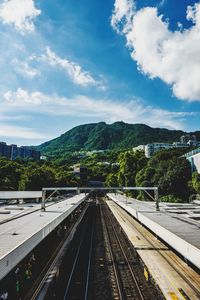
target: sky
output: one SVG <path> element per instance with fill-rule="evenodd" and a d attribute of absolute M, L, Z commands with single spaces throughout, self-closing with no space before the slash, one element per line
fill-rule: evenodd
<path fill-rule="evenodd" d="M 0 0 L 0 141 L 22 145 L 36 145 L 56 137 L 77 125 L 104 121 L 110 124 L 117 121 L 123 121 L 129 123 L 142 123 L 150 126 L 189 131 L 199 130 L 200 121 L 200 1 L 191 0 L 60 0 Z"/>

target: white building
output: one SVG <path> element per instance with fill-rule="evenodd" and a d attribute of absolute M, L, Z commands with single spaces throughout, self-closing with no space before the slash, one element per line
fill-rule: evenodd
<path fill-rule="evenodd" d="M 172 144 L 168 143 L 153 143 L 151 144 L 147 144 L 145 147 L 145 155 L 148 159 L 149 158 L 156 152 L 160 150 L 166 149 L 170 149 L 176 147 Z"/>
<path fill-rule="evenodd" d="M 149 158 L 156 152 L 160 150 L 166 149 L 179 148 L 194 146 L 200 146 L 200 142 L 197 141 L 195 136 L 185 135 L 187 136 L 183 136 L 180 138 L 180 142 L 168 143 L 153 143 L 145 145 L 145 155 L 148 159 Z M 142 145 L 135 148 L 133 149 L 144 146 Z"/>
<path fill-rule="evenodd" d="M 183 156 L 187 158 L 189 161 L 191 165 L 193 173 L 194 172 L 198 172 L 200 175 L 200 148 L 198 148 L 184 155 Z"/>
<path fill-rule="evenodd" d="M 191 145 L 187 143 L 178 142 L 174 142 L 173 145 L 175 148 L 180 147 L 181 148 L 185 147 L 189 147 Z"/>
<path fill-rule="evenodd" d="M 140 145 L 136 147 L 135 147 L 132 149 L 134 152 L 139 150 L 139 151 L 143 150 L 141 151 L 145 151 L 145 145 Z"/>

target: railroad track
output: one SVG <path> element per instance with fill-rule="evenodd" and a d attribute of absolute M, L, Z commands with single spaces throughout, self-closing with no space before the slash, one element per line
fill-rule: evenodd
<path fill-rule="evenodd" d="M 107 255 L 110 262 L 110 269 L 109 267 L 111 282 L 111 286 L 113 293 L 113 299 L 119 300 L 130 299 L 144 300 L 145 299 L 160 299 L 162 298 L 157 298 L 150 293 L 148 288 L 145 282 L 142 282 L 140 277 L 133 271 L 138 263 L 134 254 L 130 249 L 130 245 L 125 242 L 124 237 L 112 214 L 106 204 L 102 204 L 103 208 L 101 210 L 103 220 L 104 236 L 106 243 L 107 251 Z"/>
<path fill-rule="evenodd" d="M 90 279 L 91 265 L 93 250 L 93 245 L 95 226 L 96 214 L 94 210 L 94 213 L 90 212 L 89 219 L 86 224 L 82 233 L 77 249 L 74 261 L 66 286 L 64 295 L 62 299 L 64 300 L 71 299 L 69 300 L 78 299 L 76 300 L 82 299 L 87 300 L 89 297 L 89 285 Z M 92 207 L 89 208 L 92 209 Z"/>
<path fill-rule="evenodd" d="M 45 299 L 49 289 L 58 272 L 61 265 L 64 257 L 69 247 L 69 245 L 74 236 L 77 229 L 79 225 L 82 221 L 85 214 L 88 208 L 88 205 L 86 205 L 75 224 L 72 224 L 65 235 L 65 239 L 63 239 L 57 247 L 52 255 L 44 267 L 36 281 L 32 287 L 32 288 L 27 294 L 24 298 L 24 300 L 32 300 L 41 299 L 39 300 Z"/>
<path fill-rule="evenodd" d="M 162 258 L 166 261 L 175 272 L 183 279 L 194 292 L 199 299 L 200 299 L 200 290 L 196 287 L 200 284 L 190 270 L 190 272 L 186 271 L 183 265 L 177 262 L 177 257 L 175 253 L 171 251 L 170 252 L 166 251 L 162 251 L 162 243 L 158 238 L 158 240 L 152 239 L 153 234 L 148 230 L 142 226 L 136 221 L 126 212 L 116 204 L 115 205 L 117 208 L 119 216 L 127 222 L 136 228 L 137 231 L 139 232 L 143 239 L 147 241 L 152 248 L 153 249 L 161 249 L 161 250 L 157 250 Z M 185 293 L 180 290 L 178 290 L 180 294 L 183 299 L 188 299 L 187 295 L 185 295 Z M 194 284 L 195 282 L 196 286 Z"/>
<path fill-rule="evenodd" d="M 143 272 L 143 266 L 141 267 L 137 254 L 129 242 L 108 206 L 100 201 L 100 205 L 89 204 L 82 213 L 78 224 L 74 226 L 67 239 L 55 252 L 43 271 L 38 281 L 37 286 L 32 294 L 27 295 L 25 299 L 32 300 L 50 300 L 54 299 L 65 300 L 75 300 L 102 299 L 104 294 L 104 299 L 121 300 L 152 300 L 163 299 L 158 294 L 156 289 L 150 282 L 146 282 Z M 97 235 L 95 232 L 102 230 L 101 239 L 96 239 Z"/>
<path fill-rule="evenodd" d="M 121 282 L 118 276 L 118 272 L 115 262 L 113 253 L 109 239 L 109 237 L 105 222 L 102 211 L 102 209 L 100 209 L 100 214 L 101 214 L 103 230 L 105 247 L 106 249 L 106 253 L 108 264 L 108 270 L 110 277 L 110 282 L 112 293 L 112 295 L 115 300 L 119 300 L 123 299 L 123 296 Z"/>

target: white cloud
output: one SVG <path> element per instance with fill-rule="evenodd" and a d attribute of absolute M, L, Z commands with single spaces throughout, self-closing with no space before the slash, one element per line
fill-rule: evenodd
<path fill-rule="evenodd" d="M 29 104 L 34 105 L 36 105 L 44 103 L 46 97 L 42 94 L 38 92 L 37 92 L 30 94 L 27 91 L 20 88 L 15 92 L 7 91 L 4 95 L 4 99 L 6 100 L 8 104 L 12 104 L 14 106 L 20 106 L 20 104 L 25 106 Z"/>
<path fill-rule="evenodd" d="M 66 116 L 87 117 L 95 118 L 98 120 L 103 120 L 109 122 L 113 122 L 121 120 L 131 123 L 144 123 L 154 127 L 164 127 L 176 129 L 183 129 L 184 119 L 188 116 L 194 115 L 194 113 L 178 112 L 171 112 L 166 110 L 155 108 L 141 104 L 141 101 L 133 100 L 125 103 L 121 103 L 116 101 L 109 101 L 105 99 L 101 100 L 96 100 L 83 96 L 78 96 L 74 98 L 59 97 L 58 95 L 51 95 L 51 96 L 38 92 L 29 93 L 27 90 L 19 89 L 15 92 L 9 91 L 4 94 L 4 100 L 1 104 L 0 109 L 4 114 L 12 109 L 21 113 L 24 111 L 34 113 L 32 112 L 51 115 Z"/>
<path fill-rule="evenodd" d="M 133 13 L 135 10 L 135 3 L 131 0 L 115 0 L 114 7 L 113 16 L 112 14 L 111 24 L 115 30 L 116 30 L 119 34 L 122 29 L 125 30 L 127 30 L 130 29 L 125 27 L 128 26 L 128 28 L 132 21 Z"/>
<path fill-rule="evenodd" d="M 95 86 L 101 88 L 99 89 L 104 89 L 105 87 L 101 81 L 95 79 L 88 71 L 84 71 L 81 66 L 74 62 L 62 58 L 57 55 L 48 47 L 46 49 L 46 53 L 38 57 L 37 57 L 33 55 L 30 59 L 35 60 L 42 61 L 47 63 L 51 66 L 58 67 L 63 70 L 64 70 L 68 77 L 72 80 L 74 84 L 79 85 L 84 87 L 91 86 Z"/>
<path fill-rule="evenodd" d="M 2 4 L 0 4 L 0 18 L 4 24 L 7 24 L 12 25 L 19 31 L 24 34 L 24 33 L 29 32 L 33 32 L 35 28 L 34 25 L 34 19 L 38 16 L 40 15 L 41 11 L 35 7 L 35 5 L 34 0 L 4 0 Z"/>
<path fill-rule="evenodd" d="M 0 123 L 0 137 L 7 137 L 22 138 L 31 140 L 32 139 L 37 139 L 35 140 L 42 139 L 46 139 L 47 137 L 47 135 L 41 133 L 36 131 L 32 128 L 21 127 L 19 126 L 8 125 Z"/>
<path fill-rule="evenodd" d="M 31 67 L 27 62 L 23 61 L 21 61 L 15 58 L 15 59 L 11 60 L 13 61 L 11 62 L 14 67 L 15 71 L 24 77 L 27 77 L 31 79 L 39 75 L 40 75 L 40 71 L 35 68 Z"/>
<path fill-rule="evenodd" d="M 131 52 L 131 56 L 137 63 L 140 70 L 151 78 L 159 78 L 168 84 L 172 85 L 173 92 L 175 96 L 183 100 L 192 101 L 200 101 L 200 13 L 200 3 L 187 7 L 187 19 L 193 21 L 193 26 L 188 29 L 179 28 L 174 32 L 170 31 L 167 22 L 163 20 L 163 16 L 159 16 L 156 7 L 147 7 L 136 11 L 134 2 L 130 0 L 116 0 L 111 22 L 113 28 L 126 36 L 127 44 Z"/>
<path fill-rule="evenodd" d="M 1 123 L 3 121 L 18 121 L 30 119 L 25 115 L 13 115 L 12 113 L 10 114 L 5 114 L 7 115 L 0 113 L 0 119 Z"/>

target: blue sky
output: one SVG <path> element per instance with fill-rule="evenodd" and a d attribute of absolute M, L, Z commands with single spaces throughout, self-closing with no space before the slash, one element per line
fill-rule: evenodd
<path fill-rule="evenodd" d="M 159 1 L 151 0 L 108 0 L 104 1 L 88 0 L 83 1 L 79 0 L 0 0 L 0 66 L 1 70 L 0 83 L 0 140 L 21 145 L 34 145 L 58 136 L 73 127 L 80 124 L 103 121 L 110 123 L 122 120 L 129 123 L 144 123 L 153 127 L 162 127 L 190 131 L 199 130 L 200 100 L 200 1 L 182 0 L 163 0 Z"/>

